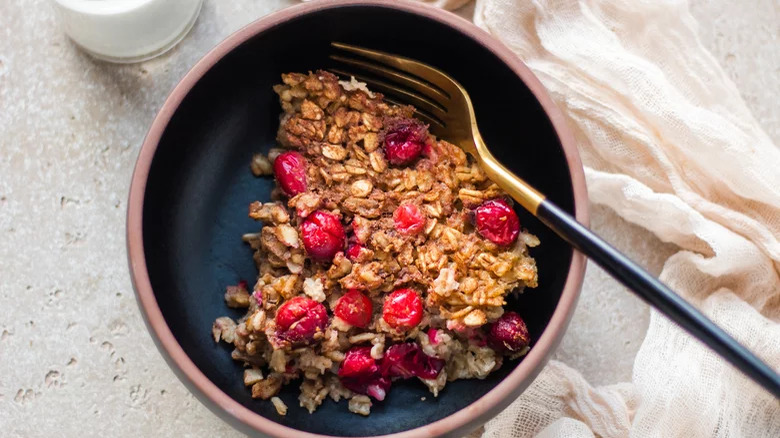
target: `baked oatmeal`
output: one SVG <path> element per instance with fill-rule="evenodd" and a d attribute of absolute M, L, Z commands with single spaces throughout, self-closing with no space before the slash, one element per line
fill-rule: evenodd
<path fill-rule="evenodd" d="M 372 402 L 383 400 L 396 379 L 418 378 L 436 397 L 449 380 L 483 378 L 500 367 L 504 359 L 525 355 L 531 343 L 526 325 L 517 313 L 503 311 L 507 295 L 537 285 L 537 269 L 527 249 L 540 244 L 536 237 L 522 230 L 510 200 L 460 148 L 429 134 L 427 126 L 413 117 L 414 107 L 392 105 L 357 81 L 342 81 L 325 70 L 307 74 L 293 73 L 281 75 L 283 83 L 274 87 L 283 109 L 278 134 L 279 148 L 253 158 L 251 168 L 255 176 L 274 174 L 277 186 L 269 203 L 252 202 L 248 215 L 263 224 L 259 231 L 242 237 L 252 247 L 259 275 L 251 289 L 246 283 L 228 287 L 225 296 L 228 307 L 249 309 L 239 321 L 223 316 L 213 324 L 213 339 L 233 344 L 232 358 L 245 364 L 244 381 L 255 398 L 270 399 L 282 416 L 288 409 L 276 396 L 283 385 L 300 381 L 300 405 L 312 413 L 327 398 L 348 400 L 349 411 L 368 416 Z"/>

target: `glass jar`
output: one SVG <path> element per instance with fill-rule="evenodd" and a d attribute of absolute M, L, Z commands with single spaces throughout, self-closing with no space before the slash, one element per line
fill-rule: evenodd
<path fill-rule="evenodd" d="M 189 32 L 198 16 L 203 0 L 54 0 L 64 32 L 79 46 L 94 57 L 108 61 L 125 63 L 142 61 L 160 55 L 173 47 Z"/>

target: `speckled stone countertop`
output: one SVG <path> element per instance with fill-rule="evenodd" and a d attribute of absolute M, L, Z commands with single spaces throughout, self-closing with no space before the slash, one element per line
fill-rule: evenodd
<path fill-rule="evenodd" d="M 240 27 L 269 12 L 297 2 L 290 0 L 207 0 L 192 33 L 168 55 L 140 64 L 120 66 L 93 61 L 66 39 L 57 26 L 50 3 L 43 0 L 7 0 L 0 3 L 0 307 L 0 435 L 6 437 L 48 437 L 108 434 L 120 437 L 161 436 L 202 437 L 241 436 L 202 406 L 181 384 L 163 361 L 145 328 L 132 291 L 126 263 L 124 231 L 126 200 L 131 172 L 146 129 L 174 84 L 209 48 Z M 748 4 L 726 0 L 691 0 L 691 10 L 700 22 L 700 37 L 737 85 L 755 116 L 776 142 L 780 135 L 778 26 L 780 16 L 776 0 L 754 0 Z M 598 269 L 590 265 L 580 303 L 556 357 L 579 370 L 595 385 L 630 380 L 633 359 L 648 323 L 649 310 Z M 592 228 L 656 273 L 675 248 L 620 220 L 606 208 L 594 207 Z"/>

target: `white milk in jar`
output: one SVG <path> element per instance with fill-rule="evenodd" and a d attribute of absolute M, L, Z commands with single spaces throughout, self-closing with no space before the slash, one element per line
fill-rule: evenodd
<path fill-rule="evenodd" d="M 76 44 L 97 58 L 115 62 L 135 62 L 151 58 L 165 52 L 179 42 L 191 28 L 199 13 L 203 0 L 53 0 L 65 32 Z"/>

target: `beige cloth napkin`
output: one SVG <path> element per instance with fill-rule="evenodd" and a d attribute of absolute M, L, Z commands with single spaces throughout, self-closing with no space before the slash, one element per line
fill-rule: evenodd
<path fill-rule="evenodd" d="M 655 233 L 661 240 L 679 245 L 680 251 L 667 260 L 660 277 L 773 366 L 780 369 L 780 166 L 780 153 L 747 110 L 736 89 L 698 40 L 696 23 L 682 0 L 557 0 L 478 0 L 473 21 L 515 51 L 542 81 L 566 115 L 576 137 L 583 158 L 591 202 L 607 205 L 623 218 Z M 594 388 L 576 371 L 559 362 L 551 362 L 530 389 L 485 428 L 485 437 L 624 437 L 780 437 L 780 403 L 653 310 L 648 331 L 634 363 L 633 382 Z"/>
<path fill-rule="evenodd" d="M 651 231 L 663 241 L 675 244 L 681 249 L 666 261 L 660 278 L 774 367 L 780 367 L 780 152 L 749 113 L 736 88 L 697 38 L 697 26 L 684 0 L 477 0 L 473 21 L 508 46 L 534 71 L 563 111 L 576 137 L 585 168 L 591 202 L 608 206 L 625 219 Z M 635 361 L 632 382 L 593 388 L 576 370 L 553 360 L 518 400 L 485 426 L 484 438 L 545 437 L 780 437 L 780 403 L 654 310 L 649 328 Z M 447 9 L 459 8 L 468 0 L 420 0 Z"/>
<path fill-rule="evenodd" d="M 660 278 L 777 369 L 780 365 L 780 151 L 756 123 L 733 85 L 697 38 L 697 26 L 684 0 L 477 0 L 473 21 L 510 47 L 540 78 L 566 116 L 575 134 L 584 163 L 591 202 L 608 206 L 626 220 L 650 230 L 662 240 L 675 244 L 681 249 L 666 261 Z M 632 382 L 594 388 L 576 371 L 559 362 L 551 362 L 535 382 L 518 400 L 485 427 L 484 437 L 775 437 L 780 436 L 780 403 L 654 310 L 648 331 L 635 361 Z M 458 7 L 462 2 L 439 2 L 441 6 Z"/>

